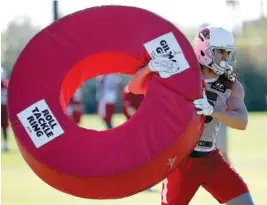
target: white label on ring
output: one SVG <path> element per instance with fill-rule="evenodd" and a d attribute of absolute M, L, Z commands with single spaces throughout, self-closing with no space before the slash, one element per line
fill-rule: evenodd
<path fill-rule="evenodd" d="M 54 139 L 63 134 L 64 132 L 62 128 L 52 112 L 49 107 L 45 100 L 43 99 L 33 104 L 29 107 L 17 114 L 18 117 L 20 121 L 23 125 L 26 131 L 32 140 L 35 146 L 38 148 L 44 145 Z"/>
<path fill-rule="evenodd" d="M 166 56 L 173 61 L 178 63 L 179 65 L 179 72 L 181 72 L 189 68 L 190 67 L 188 63 L 178 42 L 172 32 L 169 32 L 154 39 L 144 44 L 144 46 L 146 50 L 149 54 L 152 59 L 159 56 Z"/>

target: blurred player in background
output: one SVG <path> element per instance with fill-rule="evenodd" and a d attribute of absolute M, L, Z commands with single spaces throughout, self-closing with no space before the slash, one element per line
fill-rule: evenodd
<path fill-rule="evenodd" d="M 80 88 L 76 90 L 76 91 L 72 97 L 69 102 L 67 113 L 68 117 L 75 123 L 78 125 L 80 124 L 82 115 L 84 111 L 83 112 L 82 99 L 82 89 Z"/>
<path fill-rule="evenodd" d="M 98 114 L 105 123 L 107 129 L 111 129 L 113 127 L 112 120 L 113 114 L 115 113 L 117 98 L 118 100 L 118 90 L 121 84 L 121 79 L 119 75 L 117 74 L 110 74 L 106 75 L 102 75 L 97 77 L 96 80 L 97 83 L 96 92 L 97 110 Z"/>
<path fill-rule="evenodd" d="M 8 83 L 7 74 L 5 70 L 1 67 L 1 128 L 3 139 L 2 145 L 2 149 L 5 151 L 7 151 L 9 150 L 8 145 L 8 135 L 7 130 L 9 125 L 7 107 L 7 93 Z"/>
<path fill-rule="evenodd" d="M 126 85 L 123 90 L 122 99 L 122 109 L 123 113 L 127 120 L 128 120 L 134 115 L 141 104 L 144 98 L 144 95 L 140 94 L 134 94 L 129 91 L 128 85 Z M 154 191 L 152 190 L 154 189 L 150 188 L 145 191 Z"/>

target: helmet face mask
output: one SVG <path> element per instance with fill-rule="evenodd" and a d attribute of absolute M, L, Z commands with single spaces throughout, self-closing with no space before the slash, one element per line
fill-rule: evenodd
<path fill-rule="evenodd" d="M 212 71 L 218 75 L 223 75 L 225 74 L 228 79 L 232 81 L 236 79 L 237 73 L 235 54 L 236 49 L 234 37 L 232 33 L 226 30 L 219 27 L 207 27 L 203 29 L 196 35 L 194 43 L 194 50 L 198 59 L 199 63 L 205 66 L 210 68 Z M 231 73 L 235 72 L 235 74 Z"/>
<path fill-rule="evenodd" d="M 212 59 L 212 62 L 206 67 L 210 67 L 213 70 L 219 75 L 223 75 L 228 67 L 235 67 L 236 62 L 235 55 L 235 49 L 226 48 L 210 47 L 209 48 L 206 52 L 206 55 Z M 222 58 L 222 54 L 218 53 L 218 52 L 222 50 L 223 50 L 228 53 L 227 56 L 227 58 L 223 59 Z"/>

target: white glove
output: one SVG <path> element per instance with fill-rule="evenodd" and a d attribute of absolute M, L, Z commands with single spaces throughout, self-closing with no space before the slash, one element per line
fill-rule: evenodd
<path fill-rule="evenodd" d="M 194 99 L 194 104 L 197 109 L 200 109 L 197 112 L 197 114 L 201 115 L 208 116 L 212 114 L 214 109 L 213 110 L 213 106 L 209 103 L 204 89 L 203 92 L 203 98 L 202 98 L 195 100 Z"/>
<path fill-rule="evenodd" d="M 176 73 L 178 73 L 179 69 L 179 64 L 171 60 L 167 57 L 160 56 L 155 58 L 149 61 L 149 67 L 152 72 L 159 72 L 160 76 L 164 78 L 170 77 L 172 75 Z"/>
<path fill-rule="evenodd" d="M 166 72 L 159 72 L 160 77 L 163 78 L 167 78 L 173 75 L 172 73 Z"/>

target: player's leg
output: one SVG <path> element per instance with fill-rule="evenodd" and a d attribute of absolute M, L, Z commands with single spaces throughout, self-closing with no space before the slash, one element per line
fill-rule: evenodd
<path fill-rule="evenodd" d="M 107 116 L 108 112 L 107 108 L 108 108 L 106 101 L 101 99 L 101 100 L 98 101 L 98 105 L 97 106 L 98 110 L 98 114 L 105 123 L 107 129 L 113 128 L 112 127 L 111 122 L 107 122 L 107 120 L 109 116 Z"/>
<path fill-rule="evenodd" d="M 2 131 L 3 139 L 2 145 L 2 149 L 5 151 L 8 151 L 9 150 L 8 145 L 8 141 L 7 128 L 5 127 L 1 127 Z"/>
<path fill-rule="evenodd" d="M 7 109 L 6 105 L 1 105 L 1 127 L 3 138 L 2 149 L 4 149 L 4 151 L 8 151 L 8 135 L 7 131 L 8 127 L 8 116 Z"/>
<path fill-rule="evenodd" d="M 78 111 L 74 111 L 73 114 L 73 119 L 76 124 L 79 125 L 81 121 L 82 112 Z"/>
<path fill-rule="evenodd" d="M 206 190 L 212 194 L 220 203 L 228 203 L 232 205 L 239 205 L 240 203 L 243 205 L 254 205 L 246 183 L 243 180 L 231 166 L 223 158 L 220 154 L 218 150 L 215 150 L 208 156 L 205 162 L 207 164 L 203 186 Z"/>
<path fill-rule="evenodd" d="M 228 127 L 222 124 L 218 133 L 217 139 L 216 142 L 216 146 L 220 151 L 224 158 L 227 162 L 231 162 L 229 161 L 228 152 Z"/>
<path fill-rule="evenodd" d="M 106 122 L 107 129 L 111 129 L 113 127 L 112 122 L 112 118 L 115 111 L 115 103 L 107 103 L 106 106 L 105 111 L 106 109 L 106 113 L 104 118 L 105 124 Z"/>
<path fill-rule="evenodd" d="M 122 112 L 124 115 L 127 121 L 128 120 L 131 118 L 131 117 L 127 111 L 127 107 L 126 107 L 125 103 L 122 103 Z"/>
<path fill-rule="evenodd" d="M 183 161 L 181 165 L 170 175 L 163 181 L 162 187 L 162 191 L 161 195 L 162 199 L 162 205 L 188 205 L 194 195 L 198 189 L 201 183 L 199 176 L 199 174 L 197 170 L 198 168 L 194 163 L 195 159 L 189 158 L 187 158 L 187 159 Z"/>

